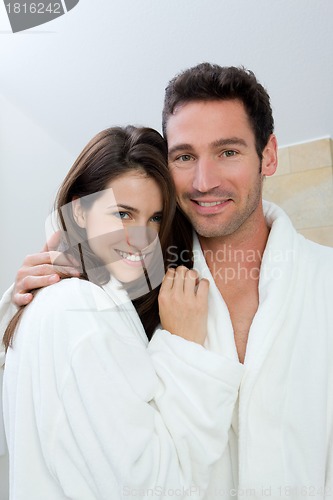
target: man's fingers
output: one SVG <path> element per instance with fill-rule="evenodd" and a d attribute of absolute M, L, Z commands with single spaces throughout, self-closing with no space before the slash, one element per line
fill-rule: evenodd
<path fill-rule="evenodd" d="M 24 260 L 23 265 L 26 267 L 36 267 L 42 265 L 52 265 L 72 267 L 78 265 L 74 259 L 67 255 L 60 252 L 53 251 L 47 252 L 28 255 Z M 51 274 L 48 271 L 47 274 Z M 41 272 L 36 274 L 42 274 Z"/>
<path fill-rule="evenodd" d="M 44 253 L 39 253 L 33 254 L 26 256 L 23 262 L 23 265 L 29 267 L 33 267 L 37 266 L 41 264 L 52 264 L 54 260 L 61 253 L 57 252 L 42 252 Z"/>
<path fill-rule="evenodd" d="M 80 271 L 78 268 L 67 266 L 62 266 L 53 266 L 53 272 L 60 276 L 62 278 L 75 277 L 79 277 L 80 275 Z"/>
<path fill-rule="evenodd" d="M 67 254 L 59 252 L 56 252 L 52 251 L 54 252 L 49 252 L 52 263 L 56 266 L 75 267 L 80 267 L 80 263 L 76 261 L 74 257 L 69 254 Z"/>
<path fill-rule="evenodd" d="M 28 275 L 24 267 L 18 272 L 17 279 L 18 282 L 22 282 L 30 277 L 38 276 L 43 277 L 48 277 L 52 275 L 58 274 L 62 276 L 80 276 L 80 271 L 76 268 L 69 266 L 55 266 L 51 264 L 46 264 L 42 264 L 33 266 L 28 270 L 29 274 Z M 30 288 L 23 288 L 28 290 Z"/>
<path fill-rule="evenodd" d="M 27 290 L 32 290 L 48 286 L 57 282 L 60 281 L 60 276 L 57 274 L 51 274 L 53 275 L 32 276 L 28 276 L 23 279 L 17 286 L 17 288 L 20 287 L 14 295 L 20 294 L 21 295 L 25 295 Z"/>
<path fill-rule="evenodd" d="M 61 237 L 61 231 L 59 230 L 52 234 L 52 235 L 42 248 L 41 252 L 46 252 L 57 249 L 60 243 Z"/>
<path fill-rule="evenodd" d="M 31 290 L 51 285 L 61 280 L 58 274 L 54 274 L 47 276 L 29 276 L 23 279 L 19 286 L 22 286 L 21 290 L 18 291 L 13 294 L 12 301 L 17 307 L 24 306 L 30 303 L 34 296 L 30 293 L 25 292 L 25 290 Z"/>
<path fill-rule="evenodd" d="M 50 262 L 54 263 L 55 259 L 60 257 L 58 256 L 64 256 L 58 261 L 59 265 L 70 265 L 75 266 L 80 265 L 73 256 L 69 254 L 66 255 L 58 251 L 59 246 L 61 241 L 61 231 L 59 230 L 54 233 L 45 244 L 42 249 L 40 253 L 35 255 L 45 256 L 48 252 L 50 255 Z"/>
<path fill-rule="evenodd" d="M 30 293 L 15 293 L 14 295 L 13 293 L 12 301 L 15 305 L 19 307 L 24 306 L 30 303 L 33 297 L 34 296 Z"/>
<path fill-rule="evenodd" d="M 46 264 L 42 265 L 33 267 L 29 269 L 30 275 L 26 276 L 20 279 L 18 277 L 15 288 L 15 293 L 13 297 L 17 294 L 22 295 L 26 293 L 27 291 L 51 285 L 58 282 L 62 278 L 75 277 L 79 277 L 80 273 L 76 268 L 61 266 L 63 267 L 59 267 Z M 30 302 L 30 297 L 23 299 L 21 297 L 17 300 L 14 298 L 14 302 L 19 305 L 21 305 L 21 300 L 26 300 Z"/>

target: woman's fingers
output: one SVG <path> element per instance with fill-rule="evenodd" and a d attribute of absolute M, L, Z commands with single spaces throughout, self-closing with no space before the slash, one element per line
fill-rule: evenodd
<path fill-rule="evenodd" d="M 208 279 L 204 278 L 203 278 L 199 280 L 196 291 L 196 296 L 197 294 L 198 299 L 206 301 L 208 300 L 208 296 L 209 286 L 210 284 Z"/>
<path fill-rule="evenodd" d="M 173 289 L 175 293 L 182 294 L 184 289 L 184 285 L 185 277 L 187 273 L 189 270 L 184 266 L 180 266 L 176 268 L 175 273 L 174 280 Z"/>
<path fill-rule="evenodd" d="M 197 286 L 199 281 L 199 276 L 197 271 L 193 269 L 187 271 L 184 278 L 184 294 L 188 295 L 189 293 L 190 297 L 194 297 L 196 293 Z"/>
<path fill-rule="evenodd" d="M 183 338 L 203 345 L 207 334 L 208 292 L 209 283 L 208 280 L 199 280 L 199 276 L 197 271 L 193 269 L 190 270 L 183 266 L 177 268 L 168 270 L 162 284 L 159 296 L 159 308 L 161 323 L 164 329 Z"/>
<path fill-rule="evenodd" d="M 169 268 L 166 273 L 163 279 L 160 291 L 160 293 L 164 291 L 166 292 L 171 290 L 173 288 L 175 275 L 176 275 L 176 270 L 173 268 Z"/>

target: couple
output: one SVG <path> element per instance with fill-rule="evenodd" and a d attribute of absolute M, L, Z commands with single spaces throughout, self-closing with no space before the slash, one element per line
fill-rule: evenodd
<path fill-rule="evenodd" d="M 91 280 L 70 279 L 39 292 L 15 326 L 15 316 L 5 335 L 8 348 L 5 371 L 5 419 L 11 459 L 11 498 L 136 498 L 172 496 L 210 499 L 244 497 L 329 498 L 333 493 L 333 313 L 331 305 L 333 286 L 333 250 L 311 243 L 296 233 L 287 216 L 276 206 L 261 201 L 263 177 L 274 174 L 277 164 L 277 148 L 269 97 L 252 73 L 242 69 L 221 67 L 204 63 L 179 74 L 167 86 L 163 116 L 163 130 L 168 146 L 169 168 L 176 190 L 179 209 L 172 224 L 178 234 L 169 236 L 174 200 L 166 169 L 155 157 L 164 158 L 163 142 L 158 134 L 148 129 L 117 129 L 124 142 L 121 152 L 104 156 L 97 137 L 84 150 L 61 188 L 69 193 L 60 202 L 70 207 L 69 219 L 77 235 L 68 244 L 81 264 L 82 276 Z M 167 270 L 159 295 L 160 319 L 157 314 L 156 291 L 152 290 L 143 296 L 131 295 L 137 283 L 145 282 L 162 254 L 168 267 L 170 248 L 178 247 L 178 256 L 190 267 L 192 254 L 195 271 L 180 267 Z M 15 288 L 18 292 L 44 286 L 49 277 L 39 276 L 46 255 L 30 257 Z M 71 190 L 81 167 L 88 172 L 99 154 L 108 162 L 104 177 L 96 170 L 97 190 L 88 174 Z M 138 155 L 126 164 L 120 155 L 131 156 L 126 144 Z M 22 304 L 31 298 L 29 294 L 15 294 L 17 303 Z M 160 320 L 161 326 L 147 342 Z M 195 231 L 192 239 L 189 221 Z M 62 229 L 70 233 L 67 223 Z"/>

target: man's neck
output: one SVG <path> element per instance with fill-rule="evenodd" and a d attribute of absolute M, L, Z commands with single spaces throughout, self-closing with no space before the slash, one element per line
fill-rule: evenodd
<path fill-rule="evenodd" d="M 228 308 L 233 328 L 236 348 L 240 362 L 244 362 L 249 331 L 259 304 L 259 295 L 258 284 L 262 258 L 269 235 L 269 228 L 262 213 L 262 217 L 244 231 L 239 231 L 235 234 L 217 238 L 203 238 L 199 236 L 200 244 L 208 266 L 215 282 Z"/>
<path fill-rule="evenodd" d="M 262 213 L 257 219 L 255 223 L 230 235 L 209 238 L 198 235 L 199 241 L 204 255 L 208 265 L 212 263 L 220 264 L 224 267 L 239 268 L 239 266 L 250 269 L 255 267 L 260 269 L 262 257 L 267 243 L 270 230 Z"/>

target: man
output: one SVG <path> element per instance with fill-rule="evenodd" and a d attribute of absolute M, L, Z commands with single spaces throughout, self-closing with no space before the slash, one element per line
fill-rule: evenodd
<path fill-rule="evenodd" d="M 245 365 L 222 458 L 217 460 L 206 499 L 243 497 L 300 498 L 307 496 L 326 498 L 333 494 L 333 364 L 330 359 L 333 348 L 333 251 L 306 240 L 297 234 L 284 212 L 274 205 L 262 202 L 263 177 L 273 175 L 277 166 L 277 143 L 273 131 L 273 120 L 268 94 L 251 72 L 237 68 L 225 68 L 205 63 L 188 70 L 175 77 L 167 86 L 163 117 L 163 130 L 168 143 L 170 169 L 175 182 L 179 206 L 195 230 L 193 246 L 194 264 L 200 275 L 210 279 L 208 333 L 205 347 Z M 48 277 L 39 275 L 54 273 L 49 256 L 41 255 L 28 258 L 17 282 L 16 302 L 21 305 L 31 297 L 18 292 L 47 284 Z"/>

